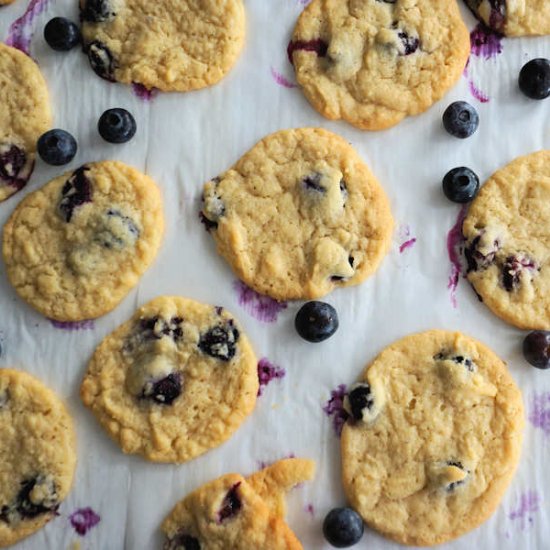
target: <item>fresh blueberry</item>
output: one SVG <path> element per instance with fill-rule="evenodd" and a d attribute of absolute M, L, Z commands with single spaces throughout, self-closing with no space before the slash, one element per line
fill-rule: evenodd
<path fill-rule="evenodd" d="M 325 340 L 334 334 L 338 328 L 339 324 L 338 315 L 334 307 L 329 304 L 318 301 L 312 301 L 303 305 L 298 312 L 295 318 L 295 328 L 299 335 L 307 341 L 317 343 Z"/>
<path fill-rule="evenodd" d="M 328 44 L 324 40 L 320 39 L 314 39 L 307 41 L 292 41 L 288 44 L 287 51 L 288 58 L 291 64 L 293 64 L 293 56 L 294 52 L 299 50 L 304 51 L 311 52 L 315 53 L 318 57 L 326 57 L 328 49 Z"/>
<path fill-rule="evenodd" d="M 165 542 L 163 550 L 202 550 L 198 539 L 190 535 L 183 533 L 178 533 L 176 536 L 170 539 Z"/>
<path fill-rule="evenodd" d="M 82 166 L 73 172 L 71 176 L 64 185 L 61 192 L 61 199 L 58 206 L 59 212 L 65 221 L 68 223 L 71 221 L 75 208 L 92 201 L 92 185 L 85 173 L 90 169 L 86 166 Z"/>
<path fill-rule="evenodd" d="M 331 510 L 327 515 L 323 523 L 323 533 L 327 541 L 333 546 L 337 548 L 344 548 L 349 547 L 359 542 L 363 534 L 364 526 L 362 519 L 353 509 L 341 507 Z"/>
<path fill-rule="evenodd" d="M 74 137 L 69 133 L 60 129 L 54 129 L 45 133 L 38 139 L 37 148 L 39 154 L 43 161 L 51 165 L 58 166 L 67 164 L 73 159 L 77 151 L 77 143 Z"/>
<path fill-rule="evenodd" d="M 101 41 L 93 41 L 86 47 L 86 51 L 91 67 L 98 76 L 110 82 L 114 82 L 114 70 L 116 66 L 116 63 L 110 50 Z"/>
<path fill-rule="evenodd" d="M 353 386 L 347 397 L 349 403 L 349 407 L 351 415 L 357 421 L 363 420 L 365 409 L 370 410 L 374 405 L 374 398 L 369 383 L 360 383 Z"/>
<path fill-rule="evenodd" d="M 116 15 L 112 10 L 109 0 L 85 0 L 81 8 L 80 16 L 81 20 L 94 23 L 104 22 L 110 19 Z"/>
<path fill-rule="evenodd" d="M 182 394 L 182 377 L 180 373 L 171 373 L 166 377 L 152 384 L 151 387 L 144 391 L 142 397 L 150 399 L 159 404 L 167 405 L 171 405 L 175 399 L 176 399 Z"/>
<path fill-rule="evenodd" d="M 529 98 L 537 100 L 541 100 L 550 97 L 550 60 L 542 58 L 538 58 L 530 61 L 524 65 L 520 72 L 519 79 L 519 86 L 521 91 Z"/>
<path fill-rule="evenodd" d="M 104 140 L 110 143 L 125 143 L 132 139 L 136 132 L 136 123 L 134 118 L 131 113 L 124 109 L 120 108 L 106 110 L 101 116 L 98 123 L 98 129 L 99 133 Z"/>
<path fill-rule="evenodd" d="M 526 336 L 523 342 L 523 354 L 525 359 L 533 366 L 540 369 L 550 369 L 550 331 L 537 330 L 530 333 Z"/>
<path fill-rule="evenodd" d="M 478 176 L 470 169 L 466 167 L 458 167 L 451 170 L 444 176 L 442 184 L 445 196 L 450 200 L 457 203 L 466 203 L 471 201 L 478 193 L 480 186 L 480 182 Z"/>
<path fill-rule="evenodd" d="M 237 343 L 240 335 L 238 329 L 233 324 L 231 320 L 223 324 L 214 327 L 205 333 L 201 335 L 198 345 L 199 349 L 204 353 L 222 361 L 228 362 L 235 356 Z"/>
<path fill-rule="evenodd" d="M 238 482 L 229 490 L 224 499 L 222 503 L 222 507 L 218 513 L 218 519 L 220 523 L 236 515 L 242 507 L 242 502 L 238 494 L 238 489 L 241 484 L 242 483 Z"/>
<path fill-rule="evenodd" d="M 44 37 L 49 46 L 56 51 L 68 51 L 75 47 L 81 40 L 81 35 L 78 26 L 67 18 L 59 17 L 55 17 L 48 22 L 44 29 Z"/>
<path fill-rule="evenodd" d="M 463 139 L 467 138 L 475 133 L 479 125 L 479 116 L 475 108 L 465 101 L 457 101 L 448 106 L 443 115 L 443 123 L 444 127 L 448 133 L 458 138 Z"/>

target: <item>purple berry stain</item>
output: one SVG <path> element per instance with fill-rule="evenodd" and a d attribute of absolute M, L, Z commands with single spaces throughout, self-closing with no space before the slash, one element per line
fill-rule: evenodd
<path fill-rule="evenodd" d="M 503 49 L 502 40 L 504 36 L 489 28 L 481 23 L 479 23 L 470 34 L 471 48 L 471 54 L 477 57 L 481 57 L 487 60 L 493 58 L 502 53 Z"/>
<path fill-rule="evenodd" d="M 79 536 L 85 536 L 89 530 L 99 524 L 101 518 L 91 507 L 79 508 L 69 516 L 70 523 Z"/>
<path fill-rule="evenodd" d="M 542 430 L 545 435 L 550 438 L 550 392 L 545 392 L 543 393 L 535 393 L 532 398 L 530 411 L 529 414 L 529 420 L 534 427 Z"/>
<path fill-rule="evenodd" d="M 290 89 L 295 88 L 298 86 L 297 85 L 289 80 L 283 75 L 277 71 L 274 67 L 271 67 L 271 74 L 274 81 L 279 85 L 285 88 Z"/>
<path fill-rule="evenodd" d="M 308 503 L 304 508 L 304 509 L 313 519 L 315 516 L 315 511 L 314 506 L 312 503 Z"/>
<path fill-rule="evenodd" d="M 143 85 L 139 83 L 133 82 L 132 87 L 133 92 L 137 97 L 143 101 L 147 102 L 152 100 L 159 94 L 159 90 L 155 88 L 149 89 Z"/>
<path fill-rule="evenodd" d="M 456 221 L 447 234 L 447 249 L 449 260 L 451 264 L 451 272 L 448 279 L 447 287 L 450 291 L 451 302 L 454 309 L 457 306 L 456 292 L 460 278 L 460 276 L 463 272 L 462 260 L 464 244 L 464 239 L 462 233 L 462 226 L 467 213 L 467 206 L 465 205 L 460 210 Z"/>
<path fill-rule="evenodd" d="M 259 362 L 257 368 L 259 384 L 258 396 L 261 396 L 265 387 L 272 381 L 276 379 L 281 379 L 285 377 L 286 373 L 285 369 L 282 368 L 272 363 L 266 358 L 262 358 Z"/>
<path fill-rule="evenodd" d="M 347 395 L 347 386 L 341 383 L 335 390 L 332 390 L 330 398 L 323 407 L 323 410 L 327 416 L 331 417 L 334 430 L 337 436 L 339 437 L 345 422 L 349 416 L 345 410 L 343 405 L 345 396 Z"/>
<path fill-rule="evenodd" d="M 407 250 L 413 247 L 417 241 L 417 237 L 412 237 L 410 227 L 407 225 L 401 225 L 399 231 L 399 236 L 401 243 L 399 247 L 399 253 L 402 254 Z"/>
<path fill-rule="evenodd" d="M 24 13 L 10 25 L 5 43 L 9 46 L 16 48 L 30 56 L 30 47 L 34 31 L 34 19 L 38 16 L 48 7 L 50 0 L 31 0 L 28 5 Z"/>
<path fill-rule="evenodd" d="M 235 281 L 233 286 L 238 296 L 238 303 L 253 317 L 257 320 L 264 323 L 271 323 L 276 322 L 280 312 L 287 308 L 287 302 L 279 302 L 267 296 L 261 295 L 249 287 L 241 281 Z"/>
<path fill-rule="evenodd" d="M 91 330 L 95 328 L 95 324 L 94 320 L 87 320 L 72 322 L 59 321 L 51 319 L 50 320 L 51 325 L 55 328 L 67 331 Z"/>
<path fill-rule="evenodd" d="M 512 509 L 508 515 L 508 518 L 518 524 L 521 530 L 523 530 L 531 524 L 533 523 L 532 515 L 539 510 L 541 499 L 537 492 L 532 490 L 530 490 L 523 493 L 520 497 L 520 501 L 518 505 L 515 509 Z"/>

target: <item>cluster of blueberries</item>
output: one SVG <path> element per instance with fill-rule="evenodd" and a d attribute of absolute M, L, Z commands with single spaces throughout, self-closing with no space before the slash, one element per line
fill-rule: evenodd
<path fill-rule="evenodd" d="M 60 129 L 53 129 L 40 136 L 37 145 L 37 151 L 42 160 L 48 164 L 59 166 L 69 163 L 77 153 L 77 143 L 74 137 L 67 131 Z M 137 129 L 135 120 L 131 113 L 121 108 L 114 108 L 106 111 L 102 114 L 98 122 L 98 131 L 102 138 L 109 143 L 124 143 L 130 140 L 135 134 Z M 44 37 L 49 46 L 56 51 L 69 51 L 81 42 L 80 28 L 73 22 L 63 17 L 55 17 L 48 22 L 44 29 Z"/>

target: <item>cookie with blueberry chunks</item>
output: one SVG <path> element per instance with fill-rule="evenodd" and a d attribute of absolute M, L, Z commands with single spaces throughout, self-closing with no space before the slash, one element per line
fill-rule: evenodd
<path fill-rule="evenodd" d="M 120 162 L 105 161 L 87 164 L 53 180 L 21 201 L 4 227 L 3 238 L 3 253 L 9 280 L 23 299 L 47 317 L 61 321 L 76 321 L 98 317 L 114 309 L 135 285 L 154 259 L 160 246 L 164 228 L 164 220 L 160 191 L 151 178 Z"/>
<path fill-rule="evenodd" d="M 286 512 L 285 505 L 285 494 L 297 484 L 313 479 L 315 464 L 310 460 L 292 458 L 278 461 L 247 478 L 239 474 L 228 474 L 208 483 L 191 493 L 177 504 L 164 521 L 161 528 L 165 536 L 164 550 L 191 549 L 228 548 L 235 550 L 248 550 L 255 548 L 266 550 L 301 550 L 302 546 L 284 520 Z"/>
<path fill-rule="evenodd" d="M 487 26 L 497 32 L 509 36 L 520 36 L 545 35 L 550 34 L 550 5 L 547 0 L 464 0 L 476 17 Z"/>
<path fill-rule="evenodd" d="M 233 434 L 254 408 L 258 391 L 257 360 L 249 342 L 236 320 L 224 309 L 180 297 L 158 297 L 140 308 L 133 317 L 104 339 L 94 353 L 81 386 L 81 398 L 103 427 L 126 453 L 137 453 L 152 461 L 181 463 L 192 459 L 221 444 Z"/>
<path fill-rule="evenodd" d="M 183 92 L 203 88 L 217 83 L 229 72 L 236 62 L 244 44 L 245 30 L 245 10 L 242 0 L 157 0 L 153 2 L 146 0 L 80 0 L 80 13 L 83 48 L 95 73 L 105 80 L 127 84 L 138 83 L 149 89 Z"/>
<path fill-rule="evenodd" d="M 36 153 L 36 143 L 39 137 L 51 127 L 51 113 L 46 83 L 37 65 L 31 58 L 17 49 L 0 43 L 0 124 L 0 202 L 8 198 L 26 185 L 33 171 Z"/>
<path fill-rule="evenodd" d="M 380 130 L 393 126 L 408 116 L 421 114 L 440 98 L 460 79 L 470 52 L 469 33 L 461 17 L 457 4 L 454 0 L 425 0 L 421 2 L 406 0 L 387 2 L 376 0 L 313 0 L 304 10 L 298 19 L 288 50 L 290 61 L 294 66 L 297 80 L 307 99 L 318 112 L 328 119 L 341 119 L 363 130 Z"/>
<path fill-rule="evenodd" d="M 9 546 L 34 533 L 57 515 L 57 510 L 71 488 L 76 462 L 76 444 L 73 423 L 63 403 L 53 392 L 32 376 L 20 371 L 3 368 L 0 372 L 0 547 Z"/>
<path fill-rule="evenodd" d="M 230 169 L 205 185 L 201 215 L 217 245 L 218 251 L 229 263 L 238 277 L 255 290 L 278 300 L 318 298 L 327 294 L 335 287 L 356 285 L 375 272 L 389 248 L 393 226 L 393 221 L 387 197 L 378 182 L 353 148 L 341 137 L 322 129 L 301 128 L 280 131 L 265 137 L 249 151 Z"/>
<path fill-rule="evenodd" d="M 520 456 L 524 423 L 522 396 L 504 363 L 485 345 L 461 333 L 434 330 L 404 337 L 383 350 L 366 369 L 348 397 L 357 404 L 343 427 L 341 445 L 343 486 L 349 502 L 369 526 L 399 543 L 417 546 L 429 546 L 444 543 L 479 526 L 494 512 L 513 476 Z M 370 390 L 352 398 L 354 390 Z"/>
<path fill-rule="evenodd" d="M 550 229 L 546 221 L 550 213 L 550 151 L 542 151 L 517 159 L 495 173 L 483 186 L 471 205 L 463 224 L 463 233 L 465 240 L 465 255 L 468 266 L 467 278 L 485 304 L 498 316 L 507 322 L 523 329 L 550 329 L 550 233 Z"/>

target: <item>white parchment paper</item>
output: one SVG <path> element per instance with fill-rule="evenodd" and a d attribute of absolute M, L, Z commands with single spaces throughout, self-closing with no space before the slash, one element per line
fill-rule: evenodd
<path fill-rule="evenodd" d="M 58 14 L 77 20 L 76 0 L 32 0 L 31 5 L 37 15 L 29 29 L 34 29 L 31 51 L 48 81 L 56 126 L 72 132 L 78 140 L 79 151 L 72 164 L 61 169 L 39 163 L 26 189 L 0 205 L 1 226 L 21 199 L 57 174 L 89 161 L 117 158 L 151 175 L 162 188 L 168 229 L 156 263 L 117 309 L 94 323 L 94 327 L 75 331 L 59 330 L 20 300 L 7 282 L 4 266 L 0 263 L 0 367 L 17 367 L 38 376 L 67 400 L 77 426 L 79 459 L 73 491 L 60 508 L 60 516 L 17 548 L 63 550 L 78 542 L 84 550 L 161 549 L 159 525 L 172 506 L 189 491 L 228 471 L 251 473 L 263 461 L 272 461 L 292 453 L 318 461 L 317 478 L 290 494 L 289 521 L 307 550 L 326 549 L 320 523 L 330 508 L 344 503 L 340 480 L 339 442 L 322 408 L 338 384 L 351 384 L 380 349 L 406 334 L 431 328 L 458 329 L 489 344 L 507 363 L 524 395 L 527 419 L 522 459 L 518 472 L 495 515 L 480 528 L 445 547 L 455 549 L 550 549 L 550 374 L 528 366 L 521 357 L 522 332 L 502 323 L 481 304 L 467 284 L 460 282 L 454 307 L 447 287 L 450 270 L 445 239 L 460 209 L 443 198 L 440 188 L 441 177 L 454 166 L 470 165 L 483 179 L 514 158 L 550 146 L 550 101 L 534 102 L 521 96 L 516 85 L 519 69 L 529 58 L 549 56 L 550 38 L 503 40 L 501 54 L 472 56 L 466 77 L 429 112 L 383 132 L 365 134 L 343 123 L 324 120 L 309 105 L 298 89 L 292 88 L 293 72 L 286 58 L 286 46 L 297 17 L 307 0 L 245 0 L 248 16 L 247 43 L 241 59 L 227 78 L 211 89 L 185 94 L 160 94 L 149 102 L 138 98 L 130 87 L 106 83 L 94 75 L 79 49 L 63 55 L 50 50 L 41 36 L 44 23 Z M 354 145 L 384 186 L 397 222 L 393 248 L 376 275 L 358 287 L 335 291 L 327 299 L 339 311 L 341 326 L 334 337 L 318 346 L 303 342 L 294 332 L 293 319 L 300 304 L 289 304 L 272 323 L 261 322 L 239 303 L 232 272 L 217 255 L 212 241 L 197 219 L 202 183 L 229 167 L 260 138 L 281 128 L 319 125 L 342 135 Z M 178 466 L 151 464 L 138 457 L 123 455 L 80 402 L 77 391 L 89 357 L 100 340 L 131 315 L 137 306 L 160 294 L 179 294 L 226 307 L 241 320 L 258 354 L 286 370 L 286 376 L 266 386 L 255 411 L 228 443 L 189 463 Z M 135 114 L 139 132 L 129 144 L 117 146 L 102 142 L 95 127 L 104 109 L 122 106 Z M 478 108 L 482 125 L 472 138 L 461 141 L 446 135 L 441 126 L 441 114 L 451 100 L 466 99 Z M 89 506 L 101 516 L 101 522 L 81 538 L 70 525 L 69 514 Z M 0 10 L 0 40 L 6 40 L 11 24 L 27 10 L 27 0 L 20 0 Z M 358 549 L 386 549 L 399 547 L 367 529 Z M 471 29 L 477 24 L 465 8 L 463 13 Z"/>

